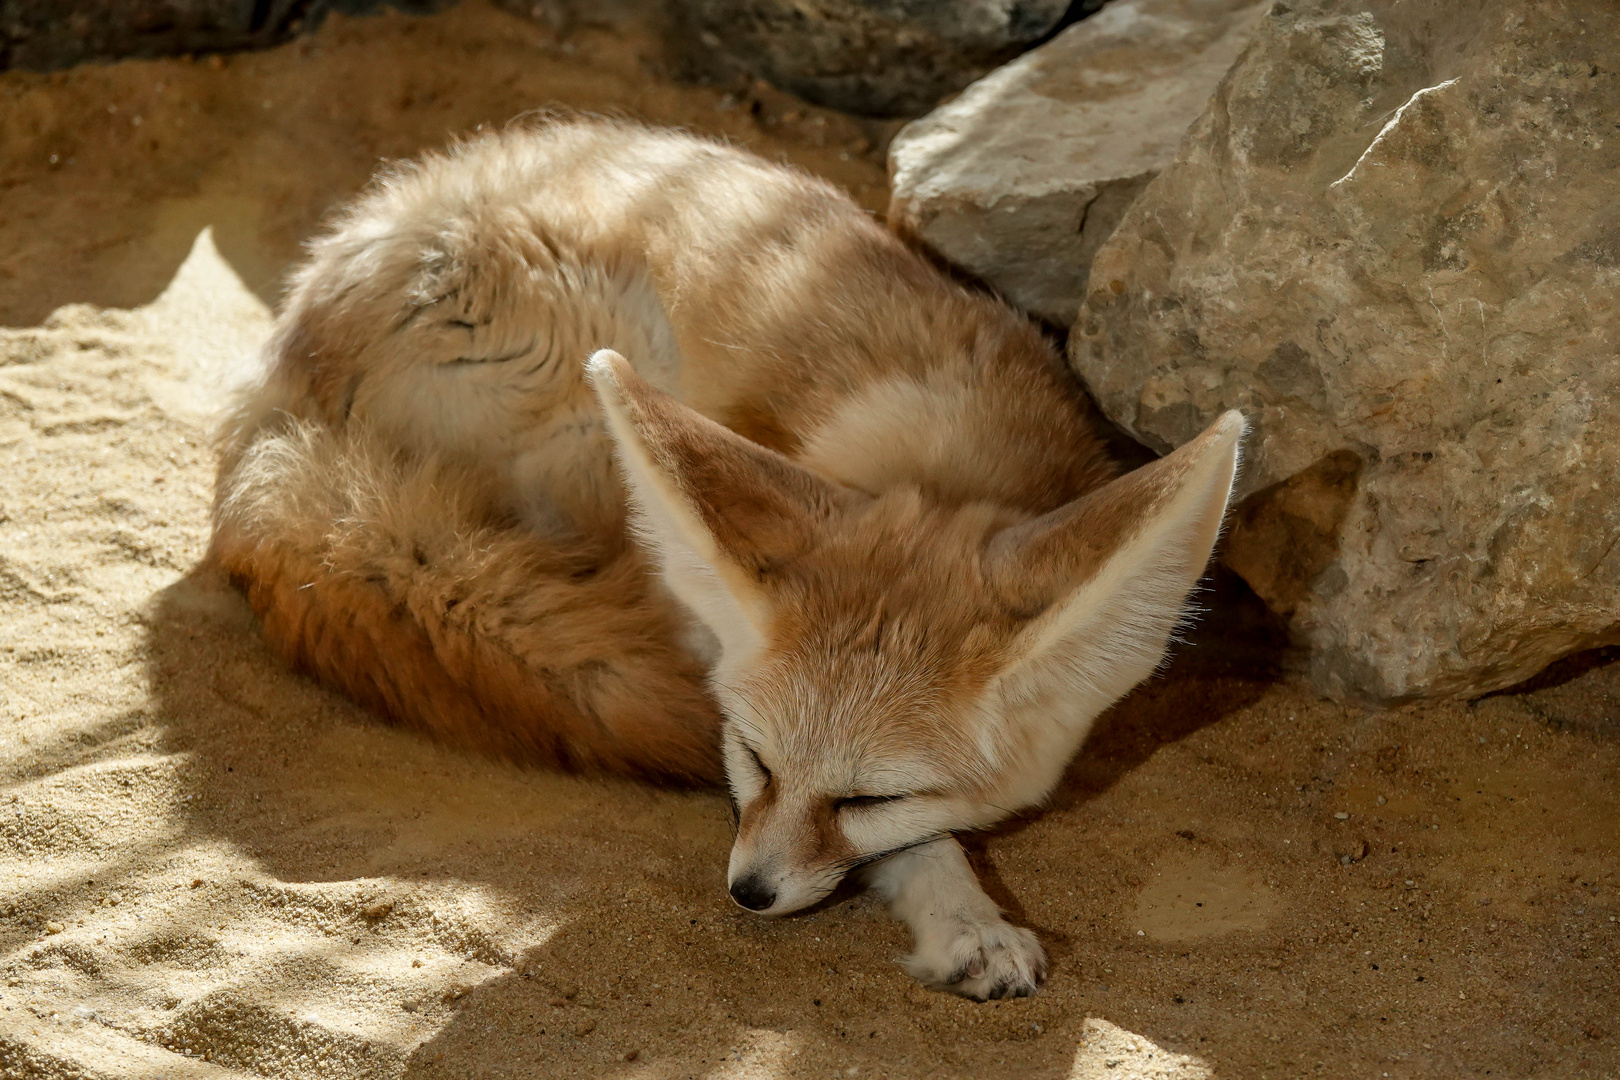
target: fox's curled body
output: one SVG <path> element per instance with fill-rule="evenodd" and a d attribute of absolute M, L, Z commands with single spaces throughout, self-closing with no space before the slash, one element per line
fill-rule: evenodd
<path fill-rule="evenodd" d="M 338 220 L 294 278 L 256 384 L 226 427 L 211 556 L 246 590 L 271 642 L 288 658 L 392 718 L 458 744 L 536 762 L 703 783 L 727 778 L 743 812 L 731 883 L 740 904 L 774 912 L 803 907 L 861 864 L 918 933 L 918 977 L 974 996 L 1030 990 L 1041 972 L 1039 947 L 968 885 L 950 830 L 979 827 L 1045 796 L 1097 713 L 1156 664 L 1220 527 L 1242 424 L 1234 416 L 1173 457 L 1118 480 L 1056 353 L 1036 328 L 995 300 L 954 284 L 826 184 L 712 142 L 615 123 L 570 121 L 484 137 L 386 176 Z M 949 857 L 911 865 L 923 849 Z"/>

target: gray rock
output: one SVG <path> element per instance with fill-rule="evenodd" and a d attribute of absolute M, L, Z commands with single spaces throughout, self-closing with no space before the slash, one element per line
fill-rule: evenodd
<path fill-rule="evenodd" d="M 1244 46 L 1266 2 L 1250 0 L 1118 0 L 977 82 L 955 99 L 902 129 L 890 147 L 892 198 L 888 218 L 897 228 L 991 285 L 1014 303 L 1058 325 L 1069 325 L 1080 307 L 1092 257 L 1148 182 L 1173 160 L 1182 138 Z"/>
<path fill-rule="evenodd" d="M 703 43 L 726 53 L 756 75 L 817 104 L 873 116 L 915 116 L 1051 32 L 1070 11 L 1070 0 L 677 0 Z"/>
<path fill-rule="evenodd" d="M 1290 624 L 1309 651 L 1313 683 L 1332 697 L 1386 703 L 1424 696 L 1475 695 L 1521 681 L 1563 654 L 1620 640 L 1620 104 L 1620 6 L 1610 1 L 1286 0 L 1276 5 L 1189 135 L 1176 161 L 1151 184 L 1095 259 L 1087 300 L 1070 338 L 1070 358 L 1110 418 L 1161 452 L 1185 441 L 1224 409 L 1242 407 L 1255 425 L 1227 559 Z"/>

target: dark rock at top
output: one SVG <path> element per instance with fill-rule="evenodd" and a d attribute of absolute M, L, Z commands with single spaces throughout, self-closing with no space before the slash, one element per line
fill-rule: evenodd
<path fill-rule="evenodd" d="M 90 60 L 238 50 L 271 46 L 315 27 L 330 10 L 359 15 L 383 6 L 380 0 L 0 0 L 0 69 L 51 70 Z M 414 13 L 425 13 L 450 6 L 455 0 L 390 0 L 388 6 Z"/>
<path fill-rule="evenodd" d="M 1053 32 L 1059 25 L 1101 5 L 1099 0 L 1073 4 L 1068 0 L 679 0 L 702 43 L 731 57 L 756 75 L 817 104 L 873 116 L 917 116 L 929 110 L 937 102 Z"/>

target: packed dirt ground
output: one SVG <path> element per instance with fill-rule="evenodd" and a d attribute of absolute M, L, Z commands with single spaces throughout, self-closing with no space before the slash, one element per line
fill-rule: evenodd
<path fill-rule="evenodd" d="M 1610 653 L 1571 659 L 1516 693 L 1377 713 L 1323 703 L 1283 676 L 1263 621 L 1228 587 L 1166 672 L 1105 716 L 1049 808 L 971 844 L 992 893 L 1048 944 L 1053 975 L 1037 998 L 978 1005 L 920 989 L 895 966 L 905 934 L 868 898 L 843 899 L 803 917 L 768 923 L 734 908 L 723 890 L 729 827 L 723 796 L 526 771 L 460 756 L 383 727 L 270 657 L 242 600 L 202 569 L 212 459 L 207 433 L 223 370 L 263 334 L 280 275 L 329 206 L 361 187 L 376 165 L 539 107 L 623 113 L 723 135 L 846 184 L 867 207 L 884 204 L 883 128 L 816 110 L 759 87 L 680 85 L 634 27 L 551 29 L 473 2 L 437 17 L 334 19 L 313 36 L 267 53 L 0 75 L 0 326 L 0 449 L 0 1075 L 26 1077 L 1003 1077 L 1010 1078 L 1609 1077 L 1620 1075 L 1620 665 Z"/>

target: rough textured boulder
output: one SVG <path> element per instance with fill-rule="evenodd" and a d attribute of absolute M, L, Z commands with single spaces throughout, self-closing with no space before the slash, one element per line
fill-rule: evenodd
<path fill-rule="evenodd" d="M 1116 0 L 1101 11 L 968 87 L 960 96 L 904 128 L 891 145 L 891 224 L 988 283 L 1014 303 L 1060 326 L 1073 322 L 1083 296 L 1092 257 L 1151 179 L 1173 160 L 1182 138 L 1249 38 L 1250 30 L 1270 0 Z"/>
<path fill-rule="evenodd" d="M 881 116 L 915 116 L 1051 32 L 1063 20 L 1102 2 L 1072 5 L 1066 0 L 678 0 L 705 44 L 720 49 L 757 75 L 812 102 L 856 113 Z"/>
<path fill-rule="evenodd" d="M 1439 0 L 1286 0 L 1276 5 L 1189 135 L 1177 160 L 1145 192 L 1094 261 L 1086 304 L 1070 338 L 1071 359 L 1110 417 L 1161 452 L 1183 442 L 1224 409 L 1242 407 L 1255 425 L 1228 559 L 1309 645 L 1313 682 L 1333 697 L 1388 702 L 1422 696 L 1477 694 L 1521 681 L 1564 653 L 1620 640 L 1620 7 L 1611 0 L 1495 0 L 1465 5 Z"/>

